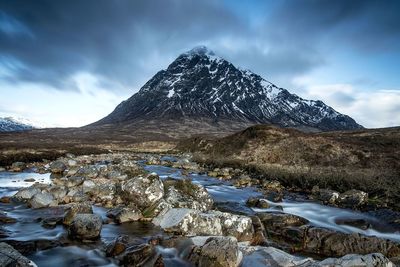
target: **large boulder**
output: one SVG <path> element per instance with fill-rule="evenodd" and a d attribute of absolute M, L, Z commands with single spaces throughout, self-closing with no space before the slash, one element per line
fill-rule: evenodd
<path fill-rule="evenodd" d="M 63 161 L 59 160 L 58 160 L 50 163 L 49 168 L 52 173 L 57 174 L 62 174 L 67 168 L 67 167 Z"/>
<path fill-rule="evenodd" d="M 85 202 L 83 203 L 78 203 L 70 205 L 68 209 L 66 211 L 63 218 L 63 224 L 66 225 L 70 225 L 77 214 L 92 214 L 93 212 L 92 207 L 90 203 Z"/>
<path fill-rule="evenodd" d="M 217 236 L 215 237 L 211 237 L 206 240 L 204 245 L 194 247 L 189 255 L 188 260 L 196 266 L 203 267 L 234 267 L 239 266 L 242 258 L 242 254 L 238 248 L 238 244 L 236 238 L 232 237 Z"/>
<path fill-rule="evenodd" d="M 391 241 L 375 237 L 363 236 L 357 233 L 351 234 L 342 233 L 327 229 L 314 227 L 311 227 L 304 230 L 305 234 L 303 246 L 305 251 L 326 256 L 340 257 L 349 254 L 366 254 L 378 252 L 383 254 L 388 257 L 396 257 L 400 256 L 400 245 L 397 244 Z"/>
<path fill-rule="evenodd" d="M 33 187 L 32 186 L 30 187 L 21 189 L 12 197 L 18 201 L 26 201 L 30 200 L 33 196 L 39 193 L 41 193 L 41 191 L 39 188 Z"/>
<path fill-rule="evenodd" d="M 395 265 L 387 258 L 380 253 L 376 253 L 364 255 L 351 254 L 338 258 L 330 258 L 320 261 L 318 261 L 308 257 L 295 256 L 276 248 L 272 247 L 249 246 L 242 244 L 238 247 L 243 254 L 243 259 L 241 263 L 241 267 L 275 266 L 276 267 L 292 267 L 296 266 L 311 267 L 329 267 L 333 266 L 348 267 L 352 267 L 356 266 L 363 267 L 371 266 L 380 267 L 394 267 Z"/>
<path fill-rule="evenodd" d="M 187 208 L 194 209 L 202 211 L 206 211 L 211 209 L 213 205 L 213 200 L 209 193 L 203 186 L 195 184 L 188 180 L 168 179 L 164 181 L 165 194 L 164 198 L 172 207 L 177 208 Z"/>
<path fill-rule="evenodd" d="M 33 196 L 28 202 L 28 204 L 31 208 L 35 209 L 58 205 L 58 201 L 55 199 L 54 198 L 52 194 L 45 192 L 41 193 L 38 193 Z"/>
<path fill-rule="evenodd" d="M 164 196 L 164 187 L 162 182 L 158 175 L 154 173 L 143 176 L 138 176 L 130 179 L 125 182 L 121 186 L 121 191 L 123 199 L 134 203 L 142 210 L 154 204 Z"/>
<path fill-rule="evenodd" d="M 390 260 L 380 253 L 371 253 L 373 254 L 362 255 L 358 255 L 352 254 L 344 256 L 340 258 L 329 258 L 320 262 L 315 266 L 327 267 L 334 266 L 351 267 L 349 266 L 366 267 L 372 266 L 377 267 L 396 267 Z"/>
<path fill-rule="evenodd" d="M 69 227 L 68 232 L 70 237 L 74 239 L 85 240 L 91 240 L 99 238 L 102 227 L 102 220 L 100 216 L 96 214 L 77 214 L 72 221 L 71 225 Z"/>
<path fill-rule="evenodd" d="M 27 267 L 29 266 L 34 267 L 38 266 L 36 264 L 21 254 L 11 246 L 6 243 L 2 242 L 0 244 L 0 266 L 6 266 Z"/>
<path fill-rule="evenodd" d="M 165 213 L 159 214 L 152 222 L 164 229 L 163 231 L 190 236 L 201 235 L 205 236 L 214 235 L 228 235 L 236 237 L 238 240 L 243 241 L 251 240 L 254 233 L 251 217 L 237 215 L 216 211 L 201 212 L 197 210 L 181 208 L 177 209 L 175 208 L 169 210 Z"/>
<path fill-rule="evenodd" d="M 301 257 L 292 255 L 281 250 L 273 247 L 250 246 L 240 245 L 240 250 L 243 254 L 243 259 L 240 267 L 248 267 L 269 266 L 280 267 L 309 266 L 313 266 L 316 262 L 311 258 Z"/>

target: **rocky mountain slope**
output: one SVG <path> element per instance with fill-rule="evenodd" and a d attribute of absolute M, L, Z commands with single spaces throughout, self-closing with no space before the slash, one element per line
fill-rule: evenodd
<path fill-rule="evenodd" d="M 36 128 L 28 122 L 27 121 L 23 121 L 19 119 L 17 119 L 10 117 L 3 117 L 5 118 L 0 118 L 0 132 L 13 132 L 30 130 L 34 128 Z"/>
<path fill-rule="evenodd" d="M 161 122 L 168 120 L 183 120 L 205 121 L 210 125 L 214 124 L 217 129 L 220 122 L 229 122 L 232 126 L 240 123 L 249 125 L 270 123 L 285 127 L 293 127 L 308 130 L 318 130 L 322 131 L 359 129 L 363 128 L 351 118 L 338 112 L 326 105 L 322 101 L 306 100 L 294 94 L 269 82 L 253 72 L 238 68 L 222 58 L 217 56 L 211 51 L 205 47 L 197 47 L 181 55 L 164 70 L 160 71 L 143 86 L 140 91 L 127 100 L 118 105 L 110 115 L 93 124 L 95 126 L 112 124 L 124 124 L 144 120 L 155 120 Z"/>

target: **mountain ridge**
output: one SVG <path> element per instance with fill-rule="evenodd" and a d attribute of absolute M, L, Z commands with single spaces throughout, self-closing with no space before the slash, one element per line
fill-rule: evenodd
<path fill-rule="evenodd" d="M 0 132 L 14 132 L 30 130 L 36 128 L 31 122 L 25 119 L 16 118 L 10 117 L 0 117 Z"/>
<path fill-rule="evenodd" d="M 120 103 L 112 113 L 91 125 L 96 126 L 110 124 L 117 124 L 145 119 L 160 119 L 158 120 L 188 118 L 192 119 L 206 118 L 217 123 L 221 120 L 230 120 L 234 123 L 239 122 L 251 124 L 274 124 L 283 127 L 290 127 L 321 131 L 340 130 L 351 130 L 364 128 L 351 118 L 336 111 L 319 100 L 306 100 L 266 80 L 253 72 L 236 67 L 204 46 L 200 46 L 180 55 L 164 70 L 158 72 L 136 93 L 128 99 Z"/>

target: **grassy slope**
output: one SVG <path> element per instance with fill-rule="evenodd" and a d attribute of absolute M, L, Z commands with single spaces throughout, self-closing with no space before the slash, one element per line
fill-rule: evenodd
<path fill-rule="evenodd" d="M 371 196 L 389 202 L 394 206 L 400 196 L 400 128 L 373 129 L 348 132 L 305 133 L 291 129 L 282 129 L 264 125 L 258 125 L 226 137 L 214 140 L 207 140 L 199 138 L 189 139 L 181 142 L 178 147 L 182 150 L 196 153 L 198 160 L 214 166 L 228 166 L 246 168 L 250 171 L 263 177 L 277 179 L 287 186 L 292 186 L 307 190 L 311 189 L 315 184 L 323 188 L 331 188 L 342 192 L 354 188 L 369 192 Z"/>

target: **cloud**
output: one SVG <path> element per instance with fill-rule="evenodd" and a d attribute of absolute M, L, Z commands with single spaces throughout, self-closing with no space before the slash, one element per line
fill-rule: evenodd
<path fill-rule="evenodd" d="M 205 40 L 242 30 L 243 26 L 238 18 L 215 1 L 179 1 L 175 0 L 165 1 L 108 1 L 104 0 L 70 1 L 1 1 L 0 10 L 8 23 L 15 25 L 3 28 L 12 28 L 8 32 L 24 27 L 24 31 L 28 31 L 36 38 L 31 38 L 24 35 L 12 36 L 8 34 L 1 35 L 0 54 L 20 63 L 25 67 L 14 71 L 14 81 L 45 82 L 59 89 L 72 89 L 77 86 L 69 81 L 74 74 L 83 71 L 93 73 L 105 81 L 111 81 L 121 89 L 138 86 L 164 66 L 183 49 L 188 49 L 200 40 Z"/>
<path fill-rule="evenodd" d="M 400 16 L 397 15 L 400 8 L 400 2 L 395 0 L 389 0 L 384 2 L 375 0 L 338 0 L 334 1 L 326 0 L 299 0 L 297 1 L 283 1 L 275 13 L 270 17 L 266 19 L 265 23 L 266 35 L 278 43 L 308 46 L 315 46 L 322 43 L 327 48 L 326 52 L 333 47 L 346 45 L 350 45 L 357 49 L 361 49 L 366 52 L 373 50 L 376 52 L 397 51 L 397 45 L 400 39 Z"/>

